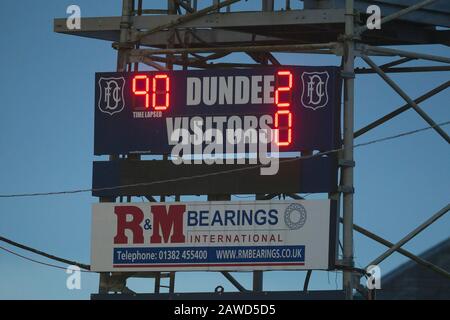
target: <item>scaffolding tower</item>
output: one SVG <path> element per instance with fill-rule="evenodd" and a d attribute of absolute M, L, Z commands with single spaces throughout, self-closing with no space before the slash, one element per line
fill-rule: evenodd
<path fill-rule="evenodd" d="M 276 52 L 338 55 L 342 57 L 341 74 L 344 82 L 343 117 L 343 151 L 339 153 L 340 183 L 337 193 L 328 196 L 337 201 L 342 212 L 340 220 L 342 224 L 342 259 L 336 262 L 336 267 L 344 271 L 342 296 L 352 300 L 356 290 L 369 299 L 375 298 L 375 292 L 359 284 L 366 271 L 354 267 L 354 255 L 353 232 L 357 231 L 389 248 L 382 254 L 368 265 L 377 265 L 393 253 L 397 252 L 442 275 L 448 282 L 450 273 L 401 248 L 411 239 L 450 210 L 450 204 L 443 208 L 397 243 L 392 243 L 353 223 L 354 172 L 355 164 L 353 155 L 354 139 L 411 108 L 449 144 L 450 136 L 418 105 L 424 101 L 448 88 L 449 80 L 414 100 L 387 74 L 450 71 L 450 58 L 398 49 L 401 45 L 450 44 L 450 2 L 446 0 L 303 0 L 299 9 L 293 9 L 294 3 L 289 0 L 278 1 L 272 0 L 250 1 L 260 7 L 259 11 L 239 11 L 240 0 L 213 0 L 208 2 L 193 0 L 167 0 L 165 8 L 146 8 L 142 0 L 123 0 L 121 17 L 104 17 L 82 18 L 80 30 L 70 30 L 66 24 L 66 19 L 54 19 L 55 32 L 110 41 L 118 52 L 117 72 L 138 71 L 141 63 L 158 70 L 182 69 L 239 68 L 282 64 L 272 53 Z M 405 101 L 404 105 L 355 132 L 354 126 L 355 82 L 357 74 L 377 74 Z M 162 288 L 167 288 L 171 298 L 186 297 L 175 294 L 175 272 L 139 272 L 135 273 L 104 273 L 100 274 L 99 298 L 107 298 L 110 292 L 126 294 L 134 293 L 126 287 L 126 280 L 132 277 L 155 278 L 154 293 L 144 297 L 157 299 L 167 297 L 160 294 Z M 281 293 L 277 296 L 263 295 L 263 271 L 254 271 L 252 290 L 246 289 L 229 272 L 221 272 L 242 295 L 223 296 L 227 298 L 251 297 L 256 298 L 305 298 L 305 296 Z M 366 9 L 371 5 L 377 5 L 382 12 L 381 29 L 370 29 L 366 23 L 369 15 Z M 220 59 L 236 52 L 246 53 L 255 63 L 235 63 L 225 62 Z M 438 63 L 431 66 L 401 67 L 407 62 L 420 59 Z M 393 61 L 379 66 L 372 60 L 372 56 L 392 57 Z M 208 200 L 231 200 L 231 194 L 208 195 Z M 110 161 L 121 157 L 139 161 L 139 155 L 110 155 Z M 308 298 L 322 298 L 339 297 L 328 292 L 321 292 Z M 273 199 L 278 194 L 257 194 L 256 199 Z M 356 58 L 364 60 L 368 67 L 355 69 Z M 307 292 L 311 271 L 308 270 L 303 291 Z M 116 198 L 101 198 L 100 202 L 115 202 Z M 192 299 L 209 297 L 204 295 L 191 294 Z M 288 194 L 293 198 L 302 198 L 297 194 Z M 156 200 L 149 194 L 149 201 Z M 109 295 L 124 298 L 125 295 Z M 384 46 L 397 46 L 392 49 Z M 175 195 L 178 201 L 181 195 Z"/>

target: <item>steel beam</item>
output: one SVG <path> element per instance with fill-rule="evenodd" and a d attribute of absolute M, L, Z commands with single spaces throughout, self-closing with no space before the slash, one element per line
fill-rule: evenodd
<path fill-rule="evenodd" d="M 128 63 L 128 57 L 129 47 L 122 47 L 122 45 L 128 42 L 130 34 L 130 30 L 132 25 L 131 17 L 133 9 L 133 1 L 129 0 L 124 0 L 123 2 L 122 15 L 120 25 L 120 35 L 118 52 L 117 71 L 120 72 L 124 72 L 126 67 Z"/>
<path fill-rule="evenodd" d="M 204 57 L 197 54 L 193 53 L 194 58 L 183 59 L 180 55 L 176 55 L 172 61 L 173 64 L 176 65 L 188 66 L 198 68 L 252 68 L 263 67 L 264 65 L 252 63 L 228 63 L 224 62 L 212 63 L 208 63 L 209 60 L 213 60 L 221 58 L 230 53 L 225 53 L 209 55 Z M 130 61 L 133 62 L 137 61 L 147 63 L 148 59 L 154 62 L 162 62 L 166 63 L 167 59 L 163 57 L 155 55 L 141 56 L 137 55 L 130 57 Z M 328 50 L 326 53 L 325 50 L 315 51 L 302 51 L 302 53 L 321 54 L 332 54 L 332 52 Z M 278 65 L 275 60 L 271 61 L 273 65 Z"/>
<path fill-rule="evenodd" d="M 399 56 L 406 57 L 414 59 L 420 59 L 438 62 L 446 63 L 450 63 L 450 58 L 441 56 L 426 54 L 401 50 L 382 47 L 378 47 L 367 45 L 363 45 L 363 52 L 369 53 L 369 54 L 373 52 L 385 54 L 393 56 Z"/>
<path fill-rule="evenodd" d="M 244 27 L 285 26 L 316 24 L 340 24 L 344 23 L 344 10 L 340 9 L 328 9 L 324 10 L 301 10 L 258 12 L 231 12 L 226 14 L 216 13 L 212 13 L 192 21 L 183 23 L 183 28 L 231 28 L 240 29 Z M 120 27 L 121 17 L 90 17 L 81 19 L 82 30 L 71 30 L 67 28 L 66 22 L 67 18 L 59 18 L 54 20 L 54 32 L 61 33 L 79 35 L 83 33 L 88 33 L 87 35 L 97 32 L 106 32 L 119 31 Z M 178 15 L 153 15 L 151 16 L 136 16 L 132 17 L 132 23 L 136 29 L 150 30 L 162 25 L 167 25 L 176 21 L 181 17 Z"/>
<path fill-rule="evenodd" d="M 304 281 L 303 292 L 308 292 L 308 290 L 310 279 L 312 274 L 312 270 L 308 270 Z"/>
<path fill-rule="evenodd" d="M 410 67 L 405 67 L 389 68 L 385 69 L 380 67 L 385 73 L 407 73 L 428 72 L 435 72 L 450 71 L 450 66 L 432 66 Z M 371 74 L 376 73 L 373 69 L 369 68 L 359 68 L 355 69 L 355 74 Z"/>
<path fill-rule="evenodd" d="M 261 0 L 262 4 L 262 11 L 274 11 L 274 0 Z"/>
<path fill-rule="evenodd" d="M 138 56 L 166 54 L 195 53 L 221 52 L 223 53 L 234 52 L 298 52 L 315 50 L 326 49 L 335 49 L 338 45 L 334 42 L 329 43 L 308 44 L 286 45 L 279 45 L 257 46 L 238 46 L 218 47 L 196 48 L 158 49 L 139 49 L 131 50 L 131 55 Z"/>
<path fill-rule="evenodd" d="M 255 43 L 261 43 L 259 37 L 267 37 L 282 38 L 288 43 L 293 41 L 300 42 L 314 42 L 321 38 L 325 41 L 333 41 L 344 29 L 344 9 L 319 9 L 317 10 L 303 10 L 256 12 L 231 12 L 226 14 L 220 13 L 212 13 L 177 27 L 177 30 L 195 29 L 204 34 L 221 34 L 218 30 L 240 32 L 244 40 L 248 38 L 242 34 L 246 33 L 251 36 L 256 36 Z M 380 45 L 424 43 L 446 43 L 446 31 L 420 28 L 418 25 L 404 22 L 395 22 L 378 32 L 365 34 L 362 40 L 366 43 Z M 120 30 L 120 17 L 95 17 L 93 18 L 82 18 L 82 30 L 68 30 L 66 24 L 66 19 L 54 19 L 54 32 L 118 42 Z M 147 30 L 154 29 L 161 25 L 167 25 L 176 21 L 181 16 L 177 15 L 154 15 L 150 16 L 135 16 L 130 18 L 134 28 L 131 33 L 134 38 L 138 35 L 138 30 Z M 159 36 L 160 33 L 167 33 L 167 30 L 163 29 L 149 36 L 143 36 L 140 43 L 144 45 L 152 46 L 152 39 L 156 39 L 158 46 L 164 36 Z M 210 36 L 214 39 L 213 43 L 220 44 L 221 37 L 215 38 Z M 227 32 L 224 39 L 229 39 Z"/>
<path fill-rule="evenodd" d="M 253 271 L 253 292 L 262 292 L 263 290 L 263 271 Z"/>

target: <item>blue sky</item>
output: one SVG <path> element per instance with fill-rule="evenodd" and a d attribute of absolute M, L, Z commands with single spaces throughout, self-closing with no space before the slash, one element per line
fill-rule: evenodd
<path fill-rule="evenodd" d="M 2 31 L 0 67 L 3 73 L 0 79 L 1 114 L 0 119 L 0 194 L 89 188 L 91 183 L 93 154 L 94 74 L 99 71 L 114 71 L 117 57 L 110 43 L 53 33 L 53 18 L 65 16 L 66 7 L 74 2 L 61 0 L 23 1 L 1 1 L 0 6 L 0 24 Z M 449 148 L 445 141 L 430 129 L 416 135 L 361 148 L 355 150 L 355 222 L 389 240 L 395 242 L 448 203 L 450 187 Z M 90 226 L 91 204 L 97 200 L 87 193 L 78 195 L 11 199 L 0 199 L 0 235 L 54 254 L 86 263 L 90 262 Z M 98 289 L 98 276 L 94 274 L 82 274 L 82 290 L 66 290 L 66 275 L 64 271 L 34 264 L 0 251 L 0 299 L 86 299 Z M 377 75 L 361 75 L 356 82 L 356 129 L 405 104 Z M 414 98 L 449 79 L 449 72 L 431 74 L 396 74 L 391 76 Z M 227 291 L 232 287 L 218 273 L 177 273 L 177 291 L 212 291 L 218 285 L 224 285 Z M 356 143 L 426 126 L 425 122 L 413 111 L 409 110 L 390 122 L 357 139 Z M 419 253 L 449 236 L 450 216 L 445 216 L 404 247 L 415 253 Z M 304 272 L 268 272 L 265 277 L 265 290 L 297 290 L 303 286 Z M 449 91 L 447 90 L 420 105 L 437 123 L 450 120 Z M 355 233 L 355 254 L 357 266 L 364 266 L 386 248 Z M 107 16 L 120 14 L 120 4 L 116 1 L 97 1 L 77 0 L 84 16 Z M 340 60 L 336 57 L 306 55 L 276 54 L 283 64 L 338 65 Z M 310 289 L 334 289 L 340 286 L 340 273 L 313 272 Z M 450 49 L 442 46 L 411 47 L 417 51 L 449 56 Z M 407 259 L 395 254 L 382 264 L 382 273 L 388 272 Z M 128 283 L 132 289 L 141 292 L 154 288 L 151 280 L 133 280 Z M 251 288 L 250 273 L 236 275 L 247 287 Z M 240 54 L 229 57 L 229 61 L 249 61 Z M 374 59 L 382 64 L 387 59 Z"/>

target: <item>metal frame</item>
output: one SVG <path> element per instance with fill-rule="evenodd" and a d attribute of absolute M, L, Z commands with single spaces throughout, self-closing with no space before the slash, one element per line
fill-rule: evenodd
<path fill-rule="evenodd" d="M 143 9 L 141 0 L 123 0 L 122 17 L 83 18 L 83 31 L 70 31 L 65 28 L 65 19 L 55 19 L 56 32 L 114 41 L 113 47 L 118 50 L 117 71 L 131 70 L 132 63 L 136 71 L 140 62 L 159 70 L 172 69 L 174 65 L 181 65 L 185 68 L 241 67 L 272 64 L 280 64 L 270 52 L 287 52 L 342 55 L 342 76 L 344 80 L 343 150 L 340 154 L 341 181 L 339 191 L 328 196 L 342 204 L 343 258 L 337 265 L 344 271 L 343 288 L 346 299 L 353 299 L 356 289 L 369 299 L 374 298 L 374 293 L 359 285 L 360 279 L 366 271 L 354 268 L 354 258 L 353 231 L 355 230 L 388 247 L 387 251 L 371 262 L 377 265 L 396 251 L 450 280 L 449 273 L 402 248 L 403 245 L 450 210 L 449 204 L 398 242 L 394 244 L 353 223 L 354 169 L 353 147 L 355 138 L 392 119 L 412 107 L 448 144 L 450 138 L 418 104 L 447 89 L 450 85 L 450 80 L 414 100 L 407 95 L 387 74 L 393 72 L 419 72 L 450 71 L 450 65 L 440 65 L 429 67 L 397 67 L 407 62 L 418 59 L 450 64 L 450 58 L 382 47 L 386 44 L 403 44 L 448 43 L 448 31 L 433 29 L 432 25 L 417 25 L 402 18 L 407 14 L 419 14 L 418 10 L 436 2 L 436 0 L 415 1 L 412 5 L 396 11 L 388 4 L 390 14 L 382 18 L 383 27 L 389 32 L 367 30 L 366 26 L 361 24 L 361 13 L 354 10 L 361 7 L 364 1 L 340 0 L 345 6 L 337 8 L 316 8 L 315 0 L 305 0 L 308 10 L 290 10 L 290 1 L 286 0 L 286 11 L 274 11 L 274 0 L 261 0 L 262 12 L 231 12 L 231 5 L 241 0 L 213 1 L 211 6 L 197 11 L 197 0 L 167 0 L 168 10 Z M 376 73 L 405 100 L 406 104 L 359 130 L 354 131 L 355 83 L 356 74 L 367 74 Z M 92 298 L 121 298 L 117 295 L 108 296 L 108 292 L 134 293 L 126 287 L 126 279 L 132 277 L 150 277 L 155 279 L 155 293 L 159 294 L 162 287 L 168 287 L 170 296 L 149 295 L 139 297 L 157 299 L 174 298 L 175 273 L 123 273 L 101 274 L 99 294 Z M 223 276 L 243 295 L 257 297 L 263 290 L 263 272 L 253 272 L 253 290 L 244 288 L 229 272 L 222 272 Z M 255 64 L 211 62 L 222 58 L 233 52 L 244 52 L 254 60 Z M 371 55 L 401 57 L 380 67 L 371 59 Z M 208 200 L 230 200 L 231 194 L 216 195 L 208 195 Z M 370 68 L 355 68 L 355 60 L 358 56 L 362 58 Z M 122 158 L 137 160 L 139 155 L 111 155 L 110 160 Z M 276 194 L 257 194 L 256 199 L 270 199 L 282 195 Z M 303 290 L 307 292 L 312 271 L 308 271 Z M 438 12 L 440 21 L 450 15 L 446 12 Z M 433 10 L 426 12 L 426 21 L 432 20 Z M 112 202 L 115 198 L 100 198 L 100 202 Z M 170 279 L 167 286 L 161 285 L 161 279 Z M 148 201 L 155 201 L 154 195 L 147 195 Z M 140 45 L 153 47 L 153 49 L 139 49 Z M 302 198 L 296 194 L 288 194 L 294 198 Z M 401 35 L 406 36 L 407 40 L 402 40 Z M 317 37 L 319 29 L 322 37 Z M 226 13 L 219 12 L 225 8 Z M 183 295 L 185 299 L 191 296 Z"/>

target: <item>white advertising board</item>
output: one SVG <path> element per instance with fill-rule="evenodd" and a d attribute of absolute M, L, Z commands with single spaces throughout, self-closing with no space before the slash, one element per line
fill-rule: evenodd
<path fill-rule="evenodd" d="M 92 228 L 91 269 L 99 272 L 120 271 L 209 271 L 293 270 L 328 269 L 333 267 L 336 243 L 336 218 L 333 201 L 325 200 L 294 200 L 292 201 L 197 202 L 143 203 L 99 203 L 93 205 Z"/>

